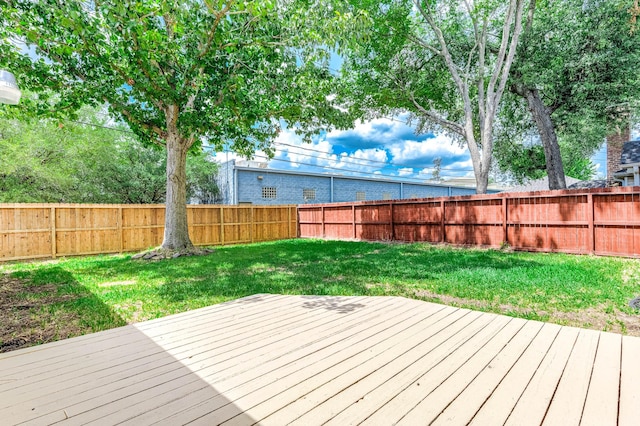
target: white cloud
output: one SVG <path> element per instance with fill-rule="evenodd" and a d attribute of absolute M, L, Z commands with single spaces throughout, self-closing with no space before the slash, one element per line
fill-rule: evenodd
<path fill-rule="evenodd" d="M 352 129 L 344 130 L 333 130 L 327 134 L 327 139 L 340 142 L 351 141 L 357 143 L 366 143 L 370 145 L 384 146 L 397 141 L 410 138 L 415 136 L 414 129 L 406 123 L 407 114 L 395 118 L 391 117 L 387 118 L 377 118 L 366 121 L 357 121 Z"/>
<path fill-rule="evenodd" d="M 379 169 L 383 168 L 388 161 L 388 153 L 384 150 L 375 148 L 373 149 L 360 149 L 350 153 L 343 152 L 338 156 L 338 160 L 335 164 L 334 167 L 348 171 L 356 171 L 368 173 L 380 173 Z"/>
<path fill-rule="evenodd" d="M 424 141 L 405 140 L 394 143 L 388 147 L 393 157 L 394 161 L 399 163 L 424 158 L 433 158 L 440 157 L 445 158 L 455 156 L 465 155 L 467 152 L 466 148 L 458 146 L 460 145 L 452 142 L 451 138 L 445 135 L 438 135 Z"/>
<path fill-rule="evenodd" d="M 388 159 L 388 155 L 386 151 L 378 148 L 372 149 L 360 149 L 348 155 L 347 157 L 350 158 L 366 160 L 380 162 L 386 162 Z M 344 158 L 345 153 L 341 154 Z"/>
<path fill-rule="evenodd" d="M 277 153 L 268 167 L 274 169 L 289 169 L 319 173 L 358 174 L 362 176 L 381 175 L 409 178 L 413 176 L 418 177 L 430 178 L 433 170 L 433 159 L 439 157 L 443 158 L 441 176 L 446 177 L 472 175 L 472 165 L 466 149 L 455 143 L 451 143 L 451 139 L 443 135 L 433 137 L 417 136 L 413 133 L 413 129 L 405 124 L 391 119 L 381 118 L 362 123 L 357 123 L 353 129 L 345 131 L 334 131 L 315 137 L 312 143 L 306 143 L 290 128 L 284 128 L 273 143 Z M 232 153 L 218 153 L 215 158 L 220 162 L 230 159 L 242 159 Z M 262 153 L 257 153 L 255 161 L 267 161 Z"/>
<path fill-rule="evenodd" d="M 389 131 L 395 128 L 399 128 L 401 123 L 397 123 L 390 119 L 386 118 L 380 118 L 365 122 L 357 121 L 353 129 L 343 130 L 333 130 L 327 134 L 327 139 L 336 139 L 346 137 L 350 137 L 359 136 L 365 139 L 377 142 L 383 143 L 395 132 Z M 378 127 L 381 124 L 389 126 L 389 130 Z"/>

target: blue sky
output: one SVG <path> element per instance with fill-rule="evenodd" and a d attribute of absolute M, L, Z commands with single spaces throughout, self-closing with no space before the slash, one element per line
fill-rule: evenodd
<path fill-rule="evenodd" d="M 346 175 L 398 177 L 423 180 L 432 178 L 435 158 L 442 158 L 441 177 L 448 178 L 473 175 L 472 164 L 466 148 L 454 143 L 447 136 L 428 134 L 416 135 L 413 128 L 405 123 L 406 117 L 380 118 L 356 124 L 352 129 L 330 131 L 315 136 L 311 144 L 306 143 L 290 129 L 285 129 L 275 141 L 276 154 L 269 164 L 269 168 L 277 169 L 342 174 Z M 228 155 L 224 153 L 217 153 L 216 159 L 223 162 Z M 255 161 L 267 161 L 263 153 L 257 153 Z"/>
<path fill-rule="evenodd" d="M 473 169 L 466 145 L 462 146 L 444 135 L 424 134 L 416 135 L 413 127 L 406 124 L 406 116 L 373 119 L 358 123 L 350 130 L 336 130 L 317 135 L 311 144 L 306 143 L 290 129 L 284 129 L 275 141 L 276 154 L 267 167 L 274 169 L 361 176 L 366 177 L 390 177 L 424 181 L 433 178 L 434 159 L 442 158 L 441 177 L 445 180 L 460 177 L 473 177 Z M 606 145 L 591 158 L 596 165 L 598 177 L 606 176 Z M 232 153 L 219 153 L 215 155 L 218 162 L 237 157 Z M 253 160 L 264 162 L 268 160 L 260 151 Z"/>
<path fill-rule="evenodd" d="M 333 131 L 321 134 L 313 138 L 312 144 L 303 143 L 301 138 L 289 129 L 285 129 L 275 141 L 276 155 L 268 164 L 269 168 L 276 169 L 363 176 L 368 177 L 391 177 L 423 181 L 433 178 L 434 162 L 436 158 L 442 158 L 440 175 L 443 180 L 473 176 L 473 167 L 466 145 L 462 146 L 442 134 L 415 134 L 415 128 L 406 123 L 407 115 L 395 117 L 380 118 L 358 123 L 351 129 L 344 131 Z M 601 148 L 591 159 L 596 165 L 596 177 L 606 177 L 606 145 Z M 335 72 L 341 67 L 342 60 L 337 54 L 331 54 L 330 69 Z M 218 153 L 216 157 L 217 161 L 224 161 L 228 158 L 236 158 L 232 153 Z M 254 160 L 264 162 L 268 160 L 263 153 L 258 153 Z"/>
<path fill-rule="evenodd" d="M 351 129 L 344 131 L 331 131 L 314 137 L 312 144 L 303 143 L 301 138 L 289 129 L 285 129 L 275 141 L 276 155 L 269 163 L 269 168 L 277 169 L 339 174 L 369 177 L 400 177 L 407 179 L 424 181 L 433 177 L 434 159 L 442 158 L 441 178 L 445 179 L 466 176 L 473 176 L 473 167 L 466 147 L 462 147 L 444 135 L 424 134 L 417 135 L 414 128 L 405 123 L 409 115 L 403 115 L 396 117 L 381 118 L 358 123 Z M 338 72 L 343 62 L 341 57 L 332 52 L 329 67 L 333 72 Z M 227 153 L 218 153 L 216 158 L 219 162 L 231 157 Z M 258 153 L 255 161 L 267 161 L 263 153 Z"/>

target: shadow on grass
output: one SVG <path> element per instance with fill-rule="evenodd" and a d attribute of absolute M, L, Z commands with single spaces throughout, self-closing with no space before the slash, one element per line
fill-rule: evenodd
<path fill-rule="evenodd" d="M 116 314 L 114 310 L 77 281 L 72 273 L 58 266 L 47 265 L 31 271 L 23 271 L 0 276 L 0 352 L 5 352 L 21 348 L 49 342 L 124 325 L 125 321 Z"/>
<path fill-rule="evenodd" d="M 499 271 L 517 268 L 534 268 L 539 266 L 535 261 L 516 258 L 504 253 L 478 250 L 472 251 L 439 249 L 423 245 L 407 245 L 329 241 L 294 240 L 276 243 L 239 247 L 225 247 L 208 256 L 179 259 L 154 263 L 144 262 L 133 262 L 126 267 L 137 267 L 139 275 L 164 282 L 157 289 L 157 295 L 171 303 L 179 303 L 201 298 L 220 298 L 220 301 L 260 293 L 302 294 L 313 295 L 407 295 L 405 282 L 421 282 L 439 279 L 444 274 L 452 273 L 456 269 L 473 274 L 475 270 L 491 269 Z"/>
<path fill-rule="evenodd" d="M 74 276 L 96 295 L 95 303 L 111 305 L 111 311 L 96 316 L 119 315 L 128 322 L 140 321 L 252 295 L 265 293 L 328 296 L 370 296 L 387 295 L 417 297 L 421 291 L 451 296 L 519 307 L 570 310 L 610 303 L 613 307 L 626 306 L 630 284 L 622 283 L 620 277 L 620 261 L 602 259 L 592 260 L 577 256 L 502 252 L 497 250 L 470 250 L 424 244 L 395 244 L 298 239 L 241 246 L 220 247 L 211 255 L 156 261 L 133 261 L 127 256 L 107 256 L 69 260 L 60 264 L 64 271 L 54 269 L 49 265 L 26 267 L 23 273 L 34 274 L 33 282 L 71 281 L 71 289 L 79 284 L 73 280 Z M 92 300 L 89 296 L 83 305 L 90 305 Z M 69 275 L 56 278 L 56 273 Z"/>

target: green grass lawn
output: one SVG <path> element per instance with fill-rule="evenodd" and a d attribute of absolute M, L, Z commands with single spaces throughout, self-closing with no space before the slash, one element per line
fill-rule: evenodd
<path fill-rule="evenodd" d="M 628 306 L 628 301 L 640 294 L 640 264 L 637 260 L 601 257 L 554 254 L 514 253 L 494 250 L 462 249 L 424 244 L 395 244 L 309 240 L 298 239 L 269 243 L 220 247 L 211 255 L 151 262 L 131 259 L 131 255 L 102 256 L 64 259 L 53 261 L 0 265 L 0 307 L 3 312 L 0 324 L 0 349 L 20 347 L 24 339 L 28 344 L 53 340 L 168 315 L 258 293 L 333 295 L 398 295 L 523 317 L 640 335 L 640 315 Z"/>

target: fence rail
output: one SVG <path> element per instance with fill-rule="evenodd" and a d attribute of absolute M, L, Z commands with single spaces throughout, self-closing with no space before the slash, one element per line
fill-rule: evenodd
<path fill-rule="evenodd" d="M 518 250 L 640 257 L 640 187 L 515 193 L 404 200 L 289 206 L 243 206 L 191 205 L 187 210 L 190 236 L 195 245 L 223 245 L 293 238 L 297 236 L 342 239 L 417 241 L 473 246 L 498 247 L 507 244 Z M 161 244 L 164 231 L 164 205 L 28 204 L 0 204 L 0 261 L 137 251 Z"/>
<path fill-rule="evenodd" d="M 622 187 L 616 188 L 515 193 L 406 200 L 363 202 L 317 205 L 302 205 L 298 207 L 300 236 L 339 239 L 418 241 L 470 246 L 501 247 L 504 243 L 517 250 L 640 257 L 640 187 Z"/>
<path fill-rule="evenodd" d="M 164 235 L 164 205 L 111 205 L 89 204 L 0 204 L 0 261 L 4 261 L 78 255 L 117 253 L 140 250 L 160 245 Z M 222 245 L 266 241 L 297 237 L 297 217 L 296 206 L 246 206 L 190 205 L 187 210 L 190 237 L 195 245 Z"/>

